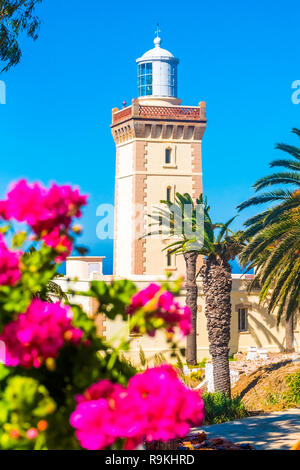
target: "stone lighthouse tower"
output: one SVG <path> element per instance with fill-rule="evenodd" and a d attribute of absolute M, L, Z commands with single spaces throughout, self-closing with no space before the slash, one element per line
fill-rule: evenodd
<path fill-rule="evenodd" d="M 112 111 L 112 133 L 116 146 L 115 215 L 114 250 L 114 272 L 115 276 L 148 275 L 162 275 L 167 270 L 182 275 L 185 271 L 183 256 L 176 257 L 161 250 L 168 245 L 168 240 L 163 237 L 149 237 L 141 239 L 140 237 L 147 229 L 147 216 L 161 200 L 173 200 L 176 192 L 187 192 L 196 198 L 202 191 L 202 170 L 201 147 L 202 139 L 206 126 L 206 109 L 204 101 L 197 106 L 183 106 L 177 95 L 177 69 L 179 61 L 168 51 L 161 47 L 161 39 L 157 36 L 154 41 L 155 47 L 137 59 L 138 75 L 138 98 L 133 99 L 131 105 L 120 110 L 116 107 Z"/>

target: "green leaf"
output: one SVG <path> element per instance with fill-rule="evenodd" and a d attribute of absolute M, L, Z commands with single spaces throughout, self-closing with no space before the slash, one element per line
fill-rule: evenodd
<path fill-rule="evenodd" d="M 15 248 L 21 248 L 26 240 L 27 238 L 27 232 L 23 231 L 21 231 L 19 232 L 13 236 L 12 241 L 12 247 Z"/>

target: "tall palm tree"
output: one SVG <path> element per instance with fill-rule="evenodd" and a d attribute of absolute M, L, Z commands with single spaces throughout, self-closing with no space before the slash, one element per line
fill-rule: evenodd
<path fill-rule="evenodd" d="M 229 230 L 229 226 L 233 219 L 224 224 L 219 223 L 213 224 L 209 214 L 210 208 L 201 194 L 194 204 L 190 194 L 181 195 L 177 192 L 174 205 L 168 201 L 161 201 L 162 207 L 158 208 L 152 218 L 155 222 L 150 225 L 157 225 L 157 230 L 151 234 L 170 234 L 170 239 L 175 236 L 176 240 L 164 249 L 176 254 L 183 254 L 186 264 L 186 285 L 187 295 L 186 302 L 192 312 L 193 331 L 187 340 L 187 363 L 192 364 L 196 363 L 196 331 L 197 309 L 197 295 L 198 291 L 196 280 L 198 274 L 202 276 L 205 301 L 205 309 L 210 347 L 210 351 L 213 361 L 214 381 L 215 389 L 230 396 L 230 378 L 228 358 L 230 334 L 231 306 L 231 289 L 232 285 L 230 260 L 234 259 L 243 247 L 239 232 L 235 234 Z M 203 265 L 197 274 L 196 270 L 196 263 L 198 255 L 204 255 Z M 186 221 L 191 230 L 184 230 L 184 225 Z M 199 217 L 199 208 L 201 208 L 201 217 Z M 189 205 L 190 211 L 184 210 Z"/>
<path fill-rule="evenodd" d="M 148 225 L 152 229 L 144 236 L 159 235 L 168 235 L 174 241 L 164 248 L 170 254 L 182 254 L 184 258 L 186 266 L 186 277 L 185 281 L 186 295 L 186 305 L 190 308 L 192 316 L 192 332 L 187 338 L 186 360 L 188 364 L 193 365 L 197 364 L 197 346 L 196 342 L 197 320 L 197 305 L 198 289 L 196 281 L 197 267 L 197 260 L 199 253 L 201 234 L 203 234 L 203 224 L 199 212 L 202 203 L 202 199 L 197 199 L 196 204 L 188 193 L 183 194 L 177 193 L 173 202 L 162 200 L 160 202 L 161 206 L 155 209 L 150 217 L 154 221 Z"/>
<path fill-rule="evenodd" d="M 260 301 L 267 301 L 269 314 L 278 308 L 278 323 L 285 315 L 286 327 L 286 351 L 293 351 L 293 331 L 295 315 L 299 309 L 300 301 L 300 148 L 282 143 L 276 145 L 276 149 L 286 152 L 291 158 L 274 160 L 270 163 L 270 167 L 280 167 L 284 170 L 259 179 L 254 185 L 254 190 L 259 191 L 270 186 L 283 185 L 289 189 L 278 189 L 260 194 L 249 199 L 238 206 L 240 211 L 248 207 L 265 203 L 275 203 L 272 207 L 245 221 L 246 230 L 244 235 L 250 242 L 241 254 L 241 261 L 250 268 L 256 267 L 257 278 L 261 286 Z M 300 138 L 300 129 L 293 128 L 292 132 Z"/>
<path fill-rule="evenodd" d="M 231 393 L 230 384 L 230 374 L 228 357 L 230 336 L 231 314 L 232 271 L 229 261 L 234 260 L 243 248 L 244 244 L 241 239 L 243 232 L 233 232 L 228 228 L 234 219 L 230 219 L 227 223 L 213 223 L 210 217 L 209 212 L 210 209 L 205 200 L 204 205 L 204 243 L 200 253 L 205 256 L 202 266 L 200 270 L 200 275 L 203 281 L 203 289 L 205 300 L 205 312 L 207 319 L 207 324 L 209 343 L 209 349 L 213 362 L 214 387 L 216 391 L 226 394 L 230 397 Z"/>

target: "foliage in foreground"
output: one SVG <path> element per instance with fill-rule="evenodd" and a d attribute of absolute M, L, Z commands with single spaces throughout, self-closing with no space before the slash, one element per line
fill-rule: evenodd
<path fill-rule="evenodd" d="M 204 393 L 202 396 L 205 406 L 205 424 L 217 424 L 228 421 L 231 421 L 244 418 L 250 415 L 245 406 L 239 397 L 230 398 L 222 393 L 217 392 L 215 393 Z"/>
<path fill-rule="evenodd" d="M 203 402 L 199 394 L 185 387 L 171 366 L 166 365 L 150 368 L 139 374 L 133 366 L 122 358 L 122 353 L 129 351 L 132 338 L 129 331 L 155 336 L 157 330 L 164 330 L 174 356 L 177 349 L 178 332 L 182 337 L 191 331 L 191 315 L 188 307 L 181 307 L 173 297 L 178 292 L 180 283 L 152 284 L 136 294 L 136 286 L 130 281 L 120 280 L 107 284 L 102 281 L 92 281 L 89 290 L 85 292 L 69 291 L 66 303 L 52 302 L 52 294 L 57 293 L 52 283 L 57 273 L 57 267 L 72 251 L 79 228 L 73 225 L 73 218 L 81 216 L 81 207 L 86 204 L 86 198 L 70 187 L 53 185 L 47 189 L 38 184 L 30 185 L 25 181 L 20 181 L 11 188 L 5 200 L 0 201 L 0 351 L 5 353 L 4 365 L 0 364 L 0 449 L 88 449 L 119 448 L 134 449 L 144 440 L 168 440 L 185 435 L 191 426 L 200 425 L 203 419 Z M 80 305 L 72 303 L 73 294 L 95 298 L 99 312 L 112 320 L 121 317 L 124 327 L 112 344 L 98 336 L 93 320 L 87 316 Z M 22 230 L 17 231 L 15 222 L 22 223 Z"/>

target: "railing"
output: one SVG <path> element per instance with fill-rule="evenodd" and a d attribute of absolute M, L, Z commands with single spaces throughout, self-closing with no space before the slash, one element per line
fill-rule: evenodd
<path fill-rule="evenodd" d="M 139 116 L 149 118 L 153 117 L 161 119 L 166 119 L 193 120 L 198 120 L 205 119 L 205 108 L 195 107 L 185 107 L 179 106 L 175 107 L 171 106 L 151 106 L 139 105 Z"/>
<path fill-rule="evenodd" d="M 193 121 L 206 120 L 206 110 L 205 106 L 194 107 L 174 106 L 160 106 L 134 105 L 118 111 L 113 114 L 113 125 L 117 124 L 126 120 L 132 117 L 148 118 L 165 120 L 170 119 Z"/>
<path fill-rule="evenodd" d="M 117 112 L 113 114 L 113 124 L 116 124 L 125 120 L 132 116 L 132 107 L 130 106 Z"/>

